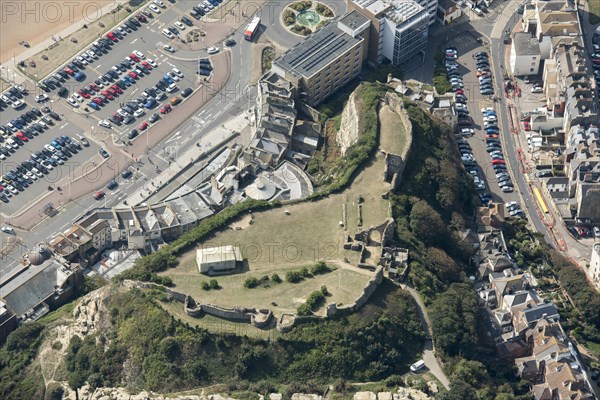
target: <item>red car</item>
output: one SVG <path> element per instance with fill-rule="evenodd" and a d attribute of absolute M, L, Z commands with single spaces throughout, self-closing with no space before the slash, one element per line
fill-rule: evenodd
<path fill-rule="evenodd" d="M 135 72 L 131 71 L 129 72 L 128 73 L 128 74 L 131 78 L 136 79 L 137 79 L 137 74 Z"/>
<path fill-rule="evenodd" d="M 120 121 L 123 121 L 123 117 L 119 114 L 116 111 L 113 115 L 113 117 L 114 117 Z"/>
<path fill-rule="evenodd" d="M 107 99 L 112 100 L 113 98 L 112 94 L 111 94 L 106 90 L 102 91 L 101 94 L 107 98 Z"/>
<path fill-rule="evenodd" d="M 86 99 L 89 99 L 91 97 L 87 90 L 83 89 L 80 89 L 78 93 L 83 97 Z"/>
<path fill-rule="evenodd" d="M 526 131 L 530 131 L 531 129 L 530 123 L 526 121 L 524 122 L 523 123 L 525 132 Z"/>
<path fill-rule="evenodd" d="M 99 105 L 102 105 L 103 104 L 103 100 L 99 97 L 95 97 L 91 100 L 95 103 Z"/>
<path fill-rule="evenodd" d="M 456 94 L 464 94 L 464 93 L 462 89 L 457 89 L 456 92 Z"/>
<path fill-rule="evenodd" d="M 172 109 L 170 105 L 169 104 L 165 104 L 160 110 L 161 115 L 162 114 L 165 114 L 171 111 Z"/>
<path fill-rule="evenodd" d="M 107 92 L 114 97 L 117 96 L 117 92 L 113 89 L 111 88 L 107 88 Z"/>
<path fill-rule="evenodd" d="M 131 53 L 129 57 L 132 61 L 137 62 L 141 61 L 140 60 L 139 56 L 138 58 L 134 53 Z"/>
<path fill-rule="evenodd" d="M 97 200 L 101 200 L 105 195 L 106 194 L 102 191 L 97 191 L 94 195 L 94 199 Z"/>
<path fill-rule="evenodd" d="M 144 121 L 143 123 L 139 125 L 138 129 L 142 130 L 141 131 L 145 130 L 148 126 L 148 122 Z"/>
<path fill-rule="evenodd" d="M 494 165 L 498 165 L 499 164 L 505 165 L 505 161 L 502 159 L 494 159 L 496 160 L 492 160 L 492 164 Z"/>
<path fill-rule="evenodd" d="M 111 32 L 110 32 L 106 34 L 106 37 L 109 39 L 114 42 L 118 42 L 118 38 Z"/>
<path fill-rule="evenodd" d="M 152 68 L 152 66 L 146 61 L 142 61 L 141 64 L 142 65 L 148 70 L 151 70 Z"/>
<path fill-rule="evenodd" d="M 114 91 L 118 94 L 122 94 L 123 92 L 123 91 L 118 85 L 114 84 L 111 87 L 112 90 Z"/>
<path fill-rule="evenodd" d="M 136 17 L 138 20 L 138 21 L 142 22 L 146 22 L 147 20 L 147 19 L 144 15 L 140 14 L 137 14 Z"/>
<path fill-rule="evenodd" d="M 21 131 L 18 131 L 15 136 L 20 139 L 24 142 L 28 142 L 28 137 L 24 135 Z"/>
<path fill-rule="evenodd" d="M 100 91 L 99 90 L 98 86 L 95 83 L 91 83 L 89 86 L 92 91 L 96 92 Z"/>
<path fill-rule="evenodd" d="M 63 70 L 63 71 L 71 76 L 75 75 L 74 74 L 74 71 L 70 68 L 66 67 Z"/>

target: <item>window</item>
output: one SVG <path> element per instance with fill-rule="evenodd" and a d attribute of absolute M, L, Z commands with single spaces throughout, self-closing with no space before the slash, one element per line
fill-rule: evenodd
<path fill-rule="evenodd" d="M 534 68 L 530 68 L 530 72 L 534 72 Z"/>

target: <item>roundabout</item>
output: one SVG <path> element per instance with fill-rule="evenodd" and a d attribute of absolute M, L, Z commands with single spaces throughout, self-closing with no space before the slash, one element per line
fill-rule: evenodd
<path fill-rule="evenodd" d="M 336 16 L 330 7 L 320 2 L 304 0 L 289 4 L 282 12 L 282 19 L 284 27 L 289 31 L 300 36 L 308 36 L 326 24 Z"/>

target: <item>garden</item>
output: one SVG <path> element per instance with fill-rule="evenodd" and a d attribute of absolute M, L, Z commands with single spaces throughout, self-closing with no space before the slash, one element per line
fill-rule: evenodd
<path fill-rule="evenodd" d="M 322 3 L 306 0 L 291 3 L 283 12 L 282 17 L 284 24 L 291 32 L 304 36 L 308 36 L 329 22 L 336 14 L 326 5 Z"/>

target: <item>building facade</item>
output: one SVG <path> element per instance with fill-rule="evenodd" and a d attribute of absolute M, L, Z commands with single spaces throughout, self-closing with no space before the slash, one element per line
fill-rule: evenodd
<path fill-rule="evenodd" d="M 537 75 L 539 72 L 540 63 L 541 59 L 539 41 L 528 33 L 526 32 L 518 32 L 514 34 L 510 57 L 510 66 L 512 74 L 516 76 L 522 76 Z"/>
<path fill-rule="evenodd" d="M 297 45 L 286 51 L 283 55 L 273 62 L 271 71 L 292 83 L 298 90 L 298 95 L 301 100 L 312 106 L 316 106 L 353 79 L 357 77 L 361 71 L 367 54 L 370 21 L 357 11 L 353 11 L 336 20 L 331 22 Z"/>
<path fill-rule="evenodd" d="M 368 48 L 368 60 L 378 65 L 387 59 L 395 64 L 399 64 L 409 59 L 420 52 L 425 50 L 427 42 L 429 26 L 435 21 L 438 4 L 437 0 L 416 2 L 411 0 L 349 0 L 348 5 L 349 9 L 356 10 L 371 21 Z M 435 7 L 430 14 L 428 11 L 428 7 Z"/>

